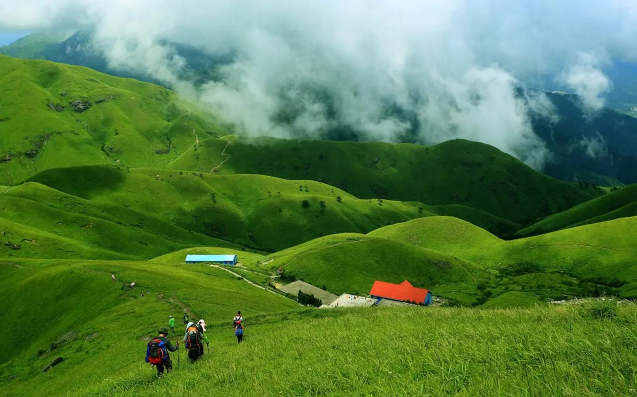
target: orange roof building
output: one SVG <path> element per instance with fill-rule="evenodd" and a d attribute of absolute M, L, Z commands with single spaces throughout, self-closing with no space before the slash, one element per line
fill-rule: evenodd
<path fill-rule="evenodd" d="M 431 305 L 432 295 L 429 290 L 414 287 L 410 282 L 406 280 L 400 284 L 395 284 L 376 280 L 370 292 L 370 295 L 375 298 L 381 298 L 399 301 L 419 304 L 424 305 Z"/>

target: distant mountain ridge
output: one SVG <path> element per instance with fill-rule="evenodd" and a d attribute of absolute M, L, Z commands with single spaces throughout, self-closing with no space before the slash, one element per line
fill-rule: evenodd
<path fill-rule="evenodd" d="M 582 110 L 577 96 L 565 93 L 545 92 L 556 109 L 557 122 L 532 115 L 533 128 L 552 153 L 543 170 L 548 175 L 567 181 L 579 181 L 608 186 L 637 182 L 637 119 L 606 107 L 592 117 Z M 91 32 L 78 31 L 69 36 L 56 32 L 34 33 L 0 49 L 0 54 L 21 58 L 40 59 L 88 67 L 108 74 L 160 84 L 157 80 L 145 74 L 111 68 L 106 59 L 91 43 Z M 219 80 L 218 66 L 232 62 L 233 55 L 217 57 L 197 47 L 173 43 L 167 43 L 174 47 L 177 54 L 185 59 L 187 66 L 180 77 L 193 82 L 197 85 L 212 80 Z M 627 64 L 618 64 L 609 74 L 623 83 L 616 86 L 609 104 L 619 106 L 633 99 L 637 108 L 637 68 Z M 406 134 L 400 141 L 417 143 L 419 123 L 415 115 L 395 105 L 388 105 L 387 112 L 412 127 L 413 131 Z M 340 126 L 327 131 L 321 138 L 328 140 L 363 140 L 364 131 L 357 131 L 348 126 Z M 295 115 L 287 110 L 277 115 L 282 123 L 293 123 Z"/>

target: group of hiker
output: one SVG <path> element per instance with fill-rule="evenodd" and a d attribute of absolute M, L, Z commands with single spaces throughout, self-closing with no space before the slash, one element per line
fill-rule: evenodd
<path fill-rule="evenodd" d="M 174 344 L 168 339 L 169 331 L 167 328 L 163 328 L 158 331 L 158 336 L 155 337 L 148 343 L 147 348 L 145 361 L 150 364 L 156 366 L 157 370 L 157 376 L 161 377 L 165 370 L 169 373 L 172 369 L 172 362 L 169 352 L 178 352 L 179 344 L 179 340 Z M 189 360 L 193 363 L 200 359 L 204 354 L 204 343 L 209 350 L 209 340 L 206 334 L 206 323 L 202 318 L 196 323 L 190 321 L 187 312 L 184 312 L 183 320 L 186 327 L 184 336 L 182 340 L 187 351 Z M 243 318 L 240 311 L 233 317 L 233 325 L 234 333 L 237 338 L 238 343 L 242 343 L 244 330 L 243 325 Z M 169 321 L 170 332 L 175 332 L 175 318 L 170 314 Z"/>

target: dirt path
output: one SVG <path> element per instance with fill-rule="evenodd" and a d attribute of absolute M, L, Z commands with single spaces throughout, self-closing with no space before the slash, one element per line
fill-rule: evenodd
<path fill-rule="evenodd" d="M 195 146 L 200 143 L 199 142 L 198 137 L 196 133 L 196 129 L 194 127 L 192 132 L 195 137 L 195 142 L 193 146 Z M 187 116 L 183 124 L 184 125 L 188 128 L 189 128 L 188 124 L 187 123 L 189 119 L 190 115 L 190 109 L 188 109 L 186 113 Z"/>
<path fill-rule="evenodd" d="M 212 168 L 210 171 L 211 174 L 220 168 L 226 161 L 230 159 L 231 155 L 225 153 L 227 149 L 231 142 L 230 140 L 227 140 L 227 143 L 222 152 L 222 156 L 228 156 L 217 166 Z"/>
<path fill-rule="evenodd" d="M 0 194 L 5 194 L 15 187 L 16 186 L 10 186 L 10 187 L 1 193 Z"/>
<path fill-rule="evenodd" d="M 253 286 L 259 288 L 263 290 L 282 297 L 293 301 L 297 303 L 296 301 L 285 296 L 268 289 L 265 288 L 257 284 L 256 284 L 237 273 L 234 272 L 227 268 L 217 265 L 211 265 L 209 266 L 214 267 L 228 272 L 233 275 L 237 277 L 241 277 L 244 281 Z"/>

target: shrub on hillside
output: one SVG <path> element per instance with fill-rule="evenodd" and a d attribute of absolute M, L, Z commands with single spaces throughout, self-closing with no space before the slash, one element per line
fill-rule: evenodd
<path fill-rule="evenodd" d="M 597 300 L 589 304 L 583 305 L 581 313 L 583 317 L 585 317 L 600 320 L 610 320 L 617 316 L 617 307 L 618 305 L 616 301 L 602 298 L 604 300 Z"/>
<path fill-rule="evenodd" d="M 308 200 L 303 200 L 302 203 L 302 207 L 305 208 L 309 208 L 310 204 Z"/>
<path fill-rule="evenodd" d="M 305 305 L 309 305 L 317 307 L 321 307 L 322 303 L 321 299 L 317 298 L 313 294 L 309 294 L 305 293 L 300 290 L 299 290 L 297 299 L 299 303 Z"/>

